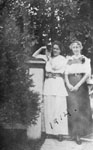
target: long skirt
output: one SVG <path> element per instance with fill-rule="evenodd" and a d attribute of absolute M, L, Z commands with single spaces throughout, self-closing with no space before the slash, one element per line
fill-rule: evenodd
<path fill-rule="evenodd" d="M 66 97 L 62 96 L 50 96 L 46 95 L 48 96 L 44 96 L 44 109 L 45 125 L 45 132 L 48 134 L 56 135 L 60 134 L 64 135 L 68 135 L 68 128 L 67 113 L 67 108 Z"/>
<path fill-rule="evenodd" d="M 90 134 L 92 130 L 92 113 L 90 105 L 90 101 L 88 91 L 88 87 L 86 81 L 79 89 L 78 91 L 72 91 L 74 92 L 69 91 L 69 89 L 67 89 L 68 91 L 68 95 L 69 95 L 67 98 L 68 117 L 68 122 L 69 134 L 72 136 L 78 135 L 80 136 L 84 136 Z M 74 86 L 80 81 L 83 76 L 83 74 L 79 74 L 75 75 L 73 74 L 68 76 L 70 83 Z"/>

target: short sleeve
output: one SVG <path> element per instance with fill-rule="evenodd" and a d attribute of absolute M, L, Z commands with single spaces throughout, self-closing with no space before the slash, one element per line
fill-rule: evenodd
<path fill-rule="evenodd" d="M 66 76 L 68 73 L 68 65 L 66 65 L 65 72 Z"/>
<path fill-rule="evenodd" d="M 69 56 L 67 57 L 66 58 L 66 63 L 65 70 L 65 74 L 68 74 L 69 72 L 69 71 L 70 65 L 69 67 L 70 63 L 70 60 L 72 60 L 72 58 L 73 57 Z"/>
<path fill-rule="evenodd" d="M 48 72 L 52 72 L 52 70 L 51 61 L 49 59 L 46 63 L 45 71 L 46 70 Z"/>

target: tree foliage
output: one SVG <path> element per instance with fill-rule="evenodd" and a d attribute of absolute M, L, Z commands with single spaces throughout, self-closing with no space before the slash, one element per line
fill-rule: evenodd
<path fill-rule="evenodd" d="M 26 61 L 30 59 L 30 49 L 32 46 L 32 41 L 26 28 L 23 32 L 21 32 L 20 27 L 17 23 L 17 20 L 16 13 L 12 12 L 14 7 L 10 8 L 4 7 L 3 13 L 0 17 L 1 21 L 1 26 L 0 53 L 0 123 L 7 123 L 11 124 L 20 123 L 27 125 L 31 123 L 35 123 L 36 120 L 38 116 L 40 110 L 38 102 L 39 101 L 39 97 L 38 93 L 34 93 L 34 92 L 29 90 L 29 87 L 34 87 L 33 82 L 28 72 L 29 67 L 26 63 Z"/>
<path fill-rule="evenodd" d="M 90 7 L 90 1 L 88 0 L 81 0 L 83 1 L 77 0 L 29 0 L 11 0 L 13 1 L 7 0 L 5 5 L 7 9 L 9 15 L 11 15 L 16 18 L 17 25 L 20 29 L 21 34 L 22 33 L 24 32 L 24 37 L 31 38 L 30 42 L 26 43 L 31 50 L 31 48 L 30 44 L 32 40 L 32 45 L 37 45 L 37 47 L 41 46 L 42 44 L 45 45 L 49 40 L 54 41 L 55 39 L 59 39 L 63 44 L 65 48 L 64 53 L 68 53 L 67 49 L 70 42 L 75 38 L 77 38 L 81 40 L 87 50 L 91 47 L 91 31 L 92 29 L 90 25 L 90 14 L 91 16 Z M 87 40 L 88 40 L 90 44 L 88 44 Z M 33 48 L 32 51 L 33 53 Z"/>

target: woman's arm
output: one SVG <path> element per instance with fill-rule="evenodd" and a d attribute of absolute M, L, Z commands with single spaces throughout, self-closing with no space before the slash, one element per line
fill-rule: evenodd
<path fill-rule="evenodd" d="M 65 80 L 66 84 L 70 91 L 72 91 L 73 87 L 73 85 L 69 82 L 68 75 L 69 74 L 65 74 Z"/>
<path fill-rule="evenodd" d="M 73 87 L 72 91 L 77 91 L 80 87 L 87 79 L 89 76 L 89 74 L 87 72 L 80 81 Z"/>
<path fill-rule="evenodd" d="M 34 53 L 32 56 L 36 58 L 37 58 L 37 57 L 44 48 L 46 51 L 46 46 L 43 46 L 41 47 L 35 52 Z"/>

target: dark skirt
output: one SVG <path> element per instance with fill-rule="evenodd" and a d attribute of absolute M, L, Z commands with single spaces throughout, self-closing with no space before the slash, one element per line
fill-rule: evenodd
<path fill-rule="evenodd" d="M 67 87 L 68 93 L 67 101 L 68 117 L 68 122 L 69 134 L 72 136 L 77 136 L 75 135 L 84 136 L 90 134 L 92 130 L 92 113 L 90 105 L 90 101 L 88 91 L 88 87 L 86 81 L 79 89 L 78 91 L 74 91 L 74 92 L 69 91 L 69 90 Z M 69 80 L 72 85 L 74 86 L 80 81 L 84 74 L 76 74 L 78 75 L 72 74 L 74 75 L 68 75 Z"/>

